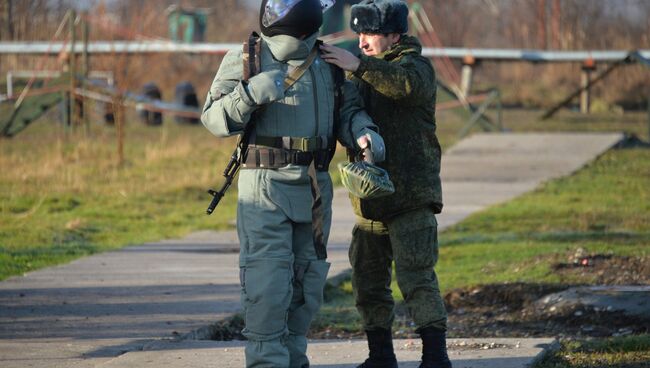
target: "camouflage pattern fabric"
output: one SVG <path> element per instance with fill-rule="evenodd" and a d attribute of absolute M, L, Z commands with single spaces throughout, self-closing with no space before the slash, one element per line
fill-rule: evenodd
<path fill-rule="evenodd" d="M 349 76 L 358 86 L 368 113 L 377 125 L 386 145 L 386 160 L 377 165 L 387 170 L 395 187 L 395 194 L 375 199 L 363 199 L 351 196 L 353 207 L 358 217 L 350 249 L 350 259 L 353 269 L 352 283 L 357 306 L 366 330 L 390 328 L 394 317 L 394 303 L 390 289 L 391 277 L 391 265 L 394 260 L 397 280 L 408 310 L 418 328 L 431 327 L 446 331 L 446 314 L 434 269 L 438 254 L 436 213 L 442 210 L 442 194 L 440 176 L 441 149 L 436 135 L 435 108 L 436 89 L 435 72 L 429 60 L 421 56 L 421 45 L 416 38 L 403 35 L 398 43 L 382 54 L 371 57 L 362 55 L 359 69 Z"/>
<path fill-rule="evenodd" d="M 353 232 L 353 238 L 349 252 L 350 261 L 353 269 L 352 278 L 353 291 L 357 307 L 362 317 L 364 330 L 390 329 L 394 318 L 394 302 L 390 288 L 393 260 L 399 289 L 402 293 L 407 309 L 417 328 L 432 327 L 446 331 L 446 311 L 441 297 L 434 267 L 438 257 L 437 222 L 432 209 L 420 209 L 392 217 L 389 221 L 381 222 L 359 218 Z"/>
<path fill-rule="evenodd" d="M 436 91 L 435 72 L 429 60 L 421 56 L 421 45 L 414 36 L 402 36 L 400 42 L 382 54 L 372 57 L 362 55 L 359 69 L 349 76 L 357 85 L 364 101 L 366 110 L 378 127 L 386 145 L 386 160 L 377 165 L 387 170 L 395 187 L 395 194 L 381 198 L 365 200 L 351 196 L 353 207 L 357 215 L 369 219 L 384 220 L 396 214 L 424 206 L 432 207 L 436 213 L 440 213 L 442 206 L 442 194 L 440 178 L 440 166 L 441 150 L 436 134 L 435 107 Z"/>

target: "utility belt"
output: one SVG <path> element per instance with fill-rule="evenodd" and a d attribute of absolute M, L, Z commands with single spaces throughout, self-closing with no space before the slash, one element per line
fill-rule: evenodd
<path fill-rule="evenodd" d="M 243 158 L 242 165 L 244 169 L 262 168 L 269 169 L 275 169 L 284 167 L 290 164 L 305 166 L 309 166 L 313 160 L 316 170 L 321 171 L 327 171 L 330 163 L 335 143 L 332 139 L 325 136 L 315 137 L 272 137 L 256 136 L 249 145 L 246 153 Z"/>

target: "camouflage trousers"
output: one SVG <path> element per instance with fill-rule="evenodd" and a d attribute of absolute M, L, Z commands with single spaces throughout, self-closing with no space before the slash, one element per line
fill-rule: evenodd
<path fill-rule="evenodd" d="M 362 218 L 357 219 L 349 252 L 349 256 L 353 271 L 352 276 L 352 285 L 357 308 L 362 318 L 365 330 L 390 329 L 394 318 L 394 302 L 391 290 L 392 263 L 394 260 L 397 283 L 403 296 L 407 309 L 417 328 L 432 327 L 446 331 L 447 314 L 442 300 L 434 267 L 438 257 L 437 222 L 432 209 L 417 209 L 394 217 L 384 222 L 373 221 Z"/>

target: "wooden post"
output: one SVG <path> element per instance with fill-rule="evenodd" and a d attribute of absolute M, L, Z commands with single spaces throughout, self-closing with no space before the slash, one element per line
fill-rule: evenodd
<path fill-rule="evenodd" d="M 495 90 L 496 96 L 496 106 L 495 106 L 497 110 L 497 128 L 498 126 L 499 131 L 503 132 L 504 131 L 503 127 L 502 116 L 502 104 L 500 90 Z"/>
<path fill-rule="evenodd" d="M 82 85 L 85 90 L 86 87 L 86 80 L 88 77 L 90 71 L 89 60 L 88 46 L 89 42 L 89 27 L 86 18 L 87 13 L 84 13 L 81 19 L 82 35 L 83 48 L 82 61 L 82 69 L 84 80 Z M 86 133 L 88 133 L 89 127 L 89 123 L 87 107 L 85 105 L 83 97 L 81 100 L 81 112 L 83 123 Z"/>
<path fill-rule="evenodd" d="M 475 64 L 475 58 L 471 55 L 465 55 L 463 59 L 463 64 L 461 72 L 461 80 L 460 89 L 462 94 L 466 97 L 468 96 L 471 90 L 473 74 L 473 67 Z"/>
<path fill-rule="evenodd" d="M 650 94 L 649 92 L 647 105 L 648 113 L 648 141 L 650 144 Z"/>
<path fill-rule="evenodd" d="M 82 56 L 82 72 L 85 78 L 87 77 L 90 71 L 89 60 L 88 46 L 89 42 L 89 27 L 88 23 L 85 18 L 86 13 L 84 13 L 82 19 L 81 18 L 82 36 L 83 47 Z"/>
<path fill-rule="evenodd" d="M 587 59 L 583 64 L 581 74 L 581 86 L 583 89 L 581 93 L 580 102 L 580 109 L 581 113 L 585 114 L 589 114 L 590 110 L 590 90 L 589 86 L 591 81 L 591 72 L 596 69 L 595 62 L 593 59 Z"/>
<path fill-rule="evenodd" d="M 13 74 L 10 70 L 7 74 L 7 95 L 8 97 L 12 97 L 13 95 Z"/>
<path fill-rule="evenodd" d="M 124 162 L 124 107 L 122 102 L 123 100 L 122 95 L 118 92 L 113 98 L 113 108 L 114 120 L 117 132 L 117 144 L 118 166 L 122 166 Z"/>
<path fill-rule="evenodd" d="M 552 47 L 557 50 L 558 50 L 562 47 L 561 36 L 560 22 L 561 14 L 561 9 L 560 0 L 553 0 L 552 3 L 552 10 L 551 8 L 552 13 L 551 24 L 552 40 L 553 44 Z"/>
<path fill-rule="evenodd" d="M 75 24 L 76 12 L 73 10 L 69 10 L 69 15 L 68 19 L 69 23 L 70 41 L 69 64 L 70 86 L 69 104 L 68 123 L 72 128 L 76 123 L 76 100 L 75 96 L 77 67 L 76 63 L 75 48 L 76 39 L 75 28 Z"/>
<path fill-rule="evenodd" d="M 4 22 L 6 25 L 6 29 L 3 31 L 6 31 L 6 37 L 3 37 L 7 40 L 13 40 L 13 17 L 12 0 L 5 0 L 5 7 L 3 17 Z"/>
<path fill-rule="evenodd" d="M 590 93 L 589 89 L 585 87 L 589 84 L 590 78 L 590 71 L 586 70 L 583 68 L 581 72 L 581 87 L 585 88 L 585 89 L 581 92 L 580 103 L 580 110 L 582 114 L 588 114 L 590 107 Z"/>
<path fill-rule="evenodd" d="M 537 27 L 538 47 L 541 49 L 546 49 L 547 45 L 546 26 L 546 0 L 537 0 Z"/>

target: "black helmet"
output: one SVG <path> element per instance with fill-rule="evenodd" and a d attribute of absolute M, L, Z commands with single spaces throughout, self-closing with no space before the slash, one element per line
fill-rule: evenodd
<path fill-rule="evenodd" d="M 298 38 L 312 34 L 318 31 L 323 22 L 323 12 L 331 7 L 335 2 L 335 0 L 263 0 L 261 4 L 260 17 L 260 27 L 263 34 L 269 37 L 282 34 L 292 36 Z"/>

